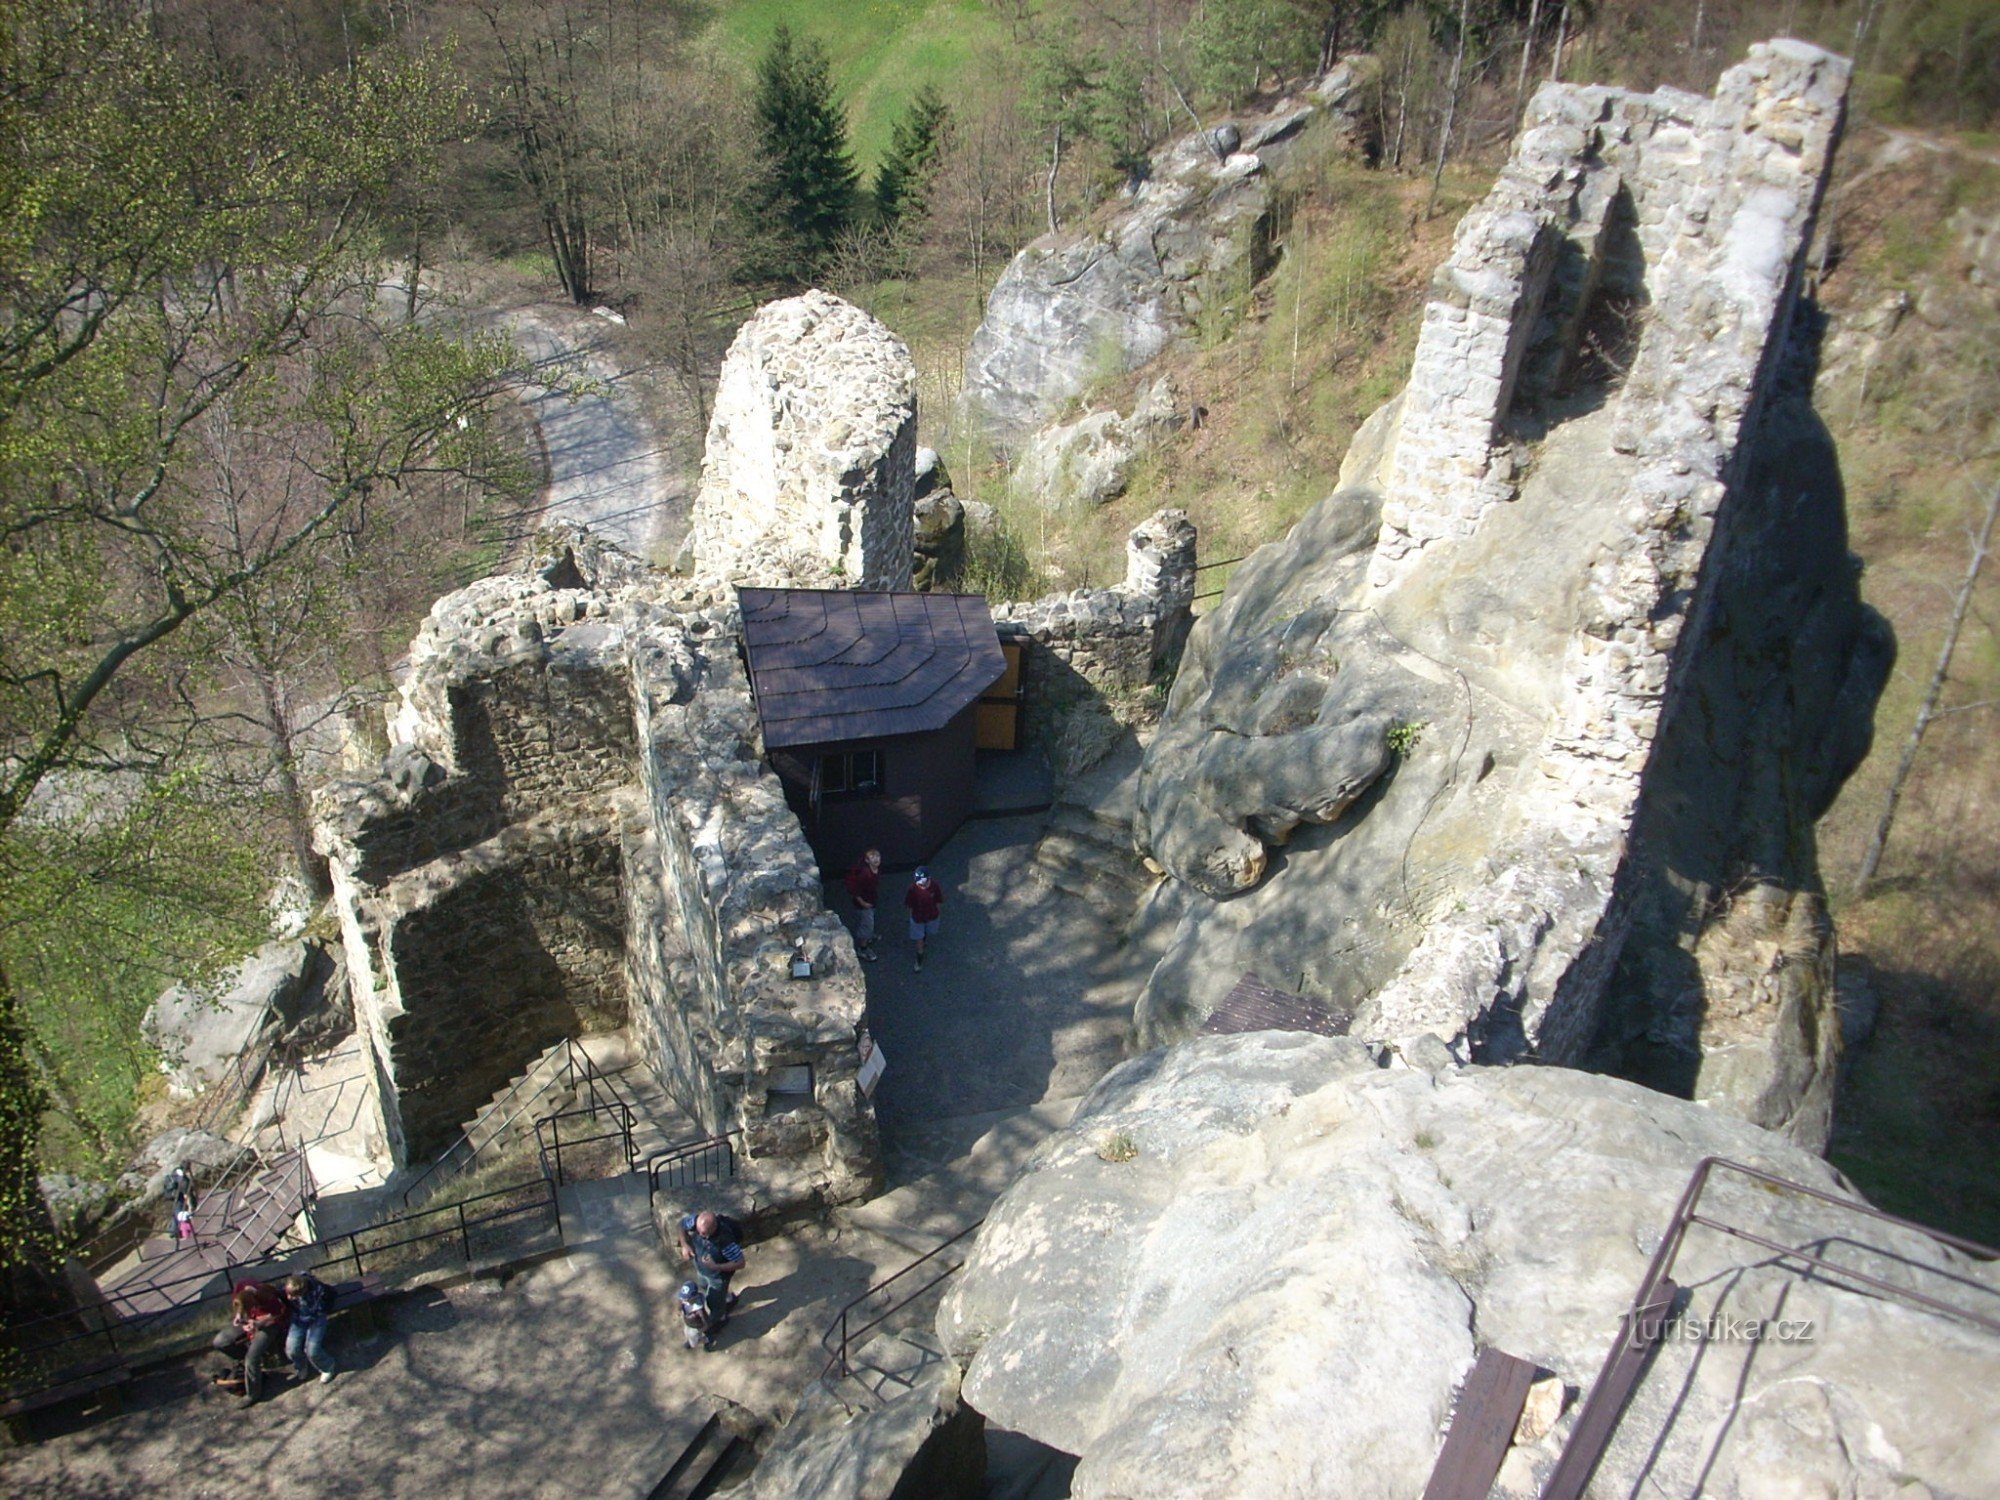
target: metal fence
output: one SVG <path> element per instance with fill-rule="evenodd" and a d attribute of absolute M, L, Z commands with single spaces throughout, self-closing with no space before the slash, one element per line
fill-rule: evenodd
<path fill-rule="evenodd" d="M 108 1359 L 129 1361 L 173 1351 L 190 1337 L 188 1326 L 204 1313 L 220 1324 L 234 1286 L 244 1280 L 272 1281 L 307 1269 L 329 1281 L 350 1280 L 372 1272 L 391 1284 L 405 1284 L 426 1274 L 510 1259 L 562 1244 L 561 1216 L 553 1180 L 538 1178 L 435 1209 L 420 1210 L 372 1226 L 238 1264 L 207 1267 L 179 1281 L 153 1282 L 155 1290 L 176 1295 L 170 1308 L 133 1317 L 121 1316 L 114 1299 L 99 1305 L 16 1324 L 0 1335 L 0 1400 L 20 1396 L 58 1385 L 79 1366 Z"/>
<path fill-rule="evenodd" d="M 975 1233 L 984 1223 L 981 1218 L 842 1306 L 820 1341 L 830 1356 L 819 1377 L 823 1383 L 852 1374 L 851 1352 L 885 1322 L 946 1280 L 964 1265 L 965 1253 L 951 1259 L 945 1254 Z M 866 1304 L 879 1300 L 881 1306 L 863 1320 Z M 927 1266 L 932 1269 L 916 1280 L 903 1282 Z"/>

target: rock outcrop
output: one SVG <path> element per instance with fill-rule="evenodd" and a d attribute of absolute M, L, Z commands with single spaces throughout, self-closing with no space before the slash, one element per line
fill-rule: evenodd
<path fill-rule="evenodd" d="M 1040 428 L 1026 442 L 1010 480 L 1015 490 L 1040 507 L 1057 508 L 1072 504 L 1101 505 L 1125 492 L 1133 463 L 1166 435 L 1183 427 L 1186 418 L 1170 382 L 1164 375 L 1145 388 L 1128 417 L 1111 410 L 1091 411 L 1073 421 Z"/>
<path fill-rule="evenodd" d="M 1824 1162 L 1747 1123 L 1620 1081 L 1571 1070 L 1379 1067 L 1360 1042 L 1267 1032 L 1199 1040 L 1131 1061 L 1109 1075 L 996 1205 L 936 1320 L 946 1348 L 970 1360 L 963 1396 L 990 1421 L 1077 1456 L 1074 1496 L 1415 1496 L 1425 1487 L 1459 1386 L 1481 1347 L 1498 1347 L 1555 1375 L 1502 1467 L 1496 1495 L 1539 1494 L 1698 1159 L 1719 1155 L 1838 1196 L 1846 1187 Z M 2000 1436 L 1986 1407 L 2000 1335 L 1788 1264 L 1747 1243 L 1696 1227 L 1676 1261 L 1680 1320 L 1638 1385 L 1591 1493 L 1890 1495 L 1987 1493 L 2000 1467 Z M 1995 1269 L 1853 1212 L 1719 1173 L 1702 1200 L 1705 1213 L 1781 1244 L 1811 1244 L 1845 1264 L 1991 1318 L 2000 1296 Z"/>
<path fill-rule="evenodd" d="M 1146 918 L 1173 933 L 1138 1007 L 1142 1042 L 1187 1036 L 1246 969 L 1286 977 L 1355 1013 L 1356 1034 L 1393 1039 L 1429 1032 L 1475 1058 L 1582 1062 L 1651 1035 L 1684 1074 L 1717 1059 L 1695 1092 L 1817 1145 L 1825 1136 L 1834 1058 L 1829 934 L 1812 857 L 1811 825 L 1861 755 L 1890 652 L 1885 628 L 1861 606 L 1846 551 L 1837 463 L 1807 403 L 1815 327 L 1794 317 L 1803 260 L 1843 110 L 1846 62 L 1798 42 L 1771 42 L 1723 76 L 1713 99 L 1550 84 L 1537 94 L 1511 160 L 1436 275 L 1408 390 L 1359 434 L 1334 495 L 1238 570 L 1220 607 L 1200 622 L 1142 773 L 1135 837 L 1175 877 Z M 1666 1008 L 1605 1003 L 1620 964 Z"/>
<path fill-rule="evenodd" d="M 970 422 L 1002 452 L 1010 452 L 1096 382 L 1139 368 L 1192 332 L 1202 317 L 1243 301 L 1249 288 L 1270 266 L 1274 196 L 1267 173 L 1317 114 L 1344 120 L 1358 93 L 1357 74 L 1342 68 L 1312 100 L 1291 100 L 1226 127 L 1185 137 L 1155 156 L 1144 182 L 1082 226 L 1039 238 L 1018 254 L 996 284 L 968 355 L 957 421 Z"/>
<path fill-rule="evenodd" d="M 876 319 L 829 293 L 812 291 L 762 307 L 737 333 L 720 372 L 687 546 L 697 575 L 735 583 L 780 587 L 845 587 L 894 591 L 911 587 L 914 462 L 916 450 L 916 371 L 906 346 Z"/>

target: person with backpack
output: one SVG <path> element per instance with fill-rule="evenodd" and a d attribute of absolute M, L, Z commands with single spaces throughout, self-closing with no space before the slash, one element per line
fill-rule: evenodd
<path fill-rule="evenodd" d="M 326 1352 L 324 1346 L 333 1296 L 332 1290 L 308 1272 L 289 1277 L 285 1284 L 285 1295 L 291 1309 L 291 1323 L 285 1344 L 285 1355 L 292 1360 L 295 1378 L 302 1381 L 315 1369 L 321 1384 L 332 1383 L 336 1362 Z"/>
<path fill-rule="evenodd" d="M 694 1263 L 695 1283 L 704 1297 L 708 1313 L 705 1347 L 711 1348 L 739 1298 L 730 1289 L 730 1281 L 745 1266 L 740 1226 L 731 1218 L 706 1209 L 683 1216 L 679 1226 L 679 1243 L 682 1253 Z"/>

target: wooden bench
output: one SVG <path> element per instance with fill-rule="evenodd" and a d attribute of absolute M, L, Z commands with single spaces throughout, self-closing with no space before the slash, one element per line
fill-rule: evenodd
<path fill-rule="evenodd" d="M 33 1434 L 30 1420 L 32 1413 L 71 1400 L 105 1391 L 114 1392 L 110 1402 L 115 1410 L 118 1404 L 117 1391 L 132 1378 L 131 1368 L 122 1356 L 106 1356 L 59 1372 L 57 1381 L 0 1401 L 0 1418 L 11 1442 L 17 1445 L 33 1441 Z"/>
<path fill-rule="evenodd" d="M 365 1273 L 358 1278 L 331 1285 L 330 1314 L 357 1313 L 370 1309 L 388 1294 L 390 1290 L 378 1273 Z"/>

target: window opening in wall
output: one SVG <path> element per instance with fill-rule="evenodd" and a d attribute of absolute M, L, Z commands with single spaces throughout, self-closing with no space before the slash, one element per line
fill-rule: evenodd
<path fill-rule="evenodd" d="M 880 794 L 882 788 L 882 758 L 879 751 L 867 750 L 822 755 L 819 759 L 819 791 L 826 796 L 854 796 Z"/>
<path fill-rule="evenodd" d="M 775 1115 L 793 1111 L 811 1104 L 813 1099 L 813 1072 L 810 1064 L 779 1067 L 771 1072 L 766 1097 L 766 1115 Z"/>

